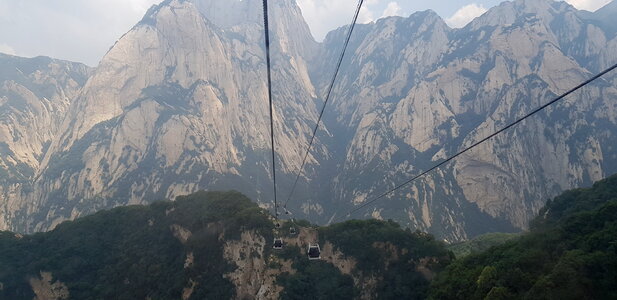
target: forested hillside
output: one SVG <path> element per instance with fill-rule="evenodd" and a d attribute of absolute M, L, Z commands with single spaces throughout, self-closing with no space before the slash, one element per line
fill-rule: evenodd
<path fill-rule="evenodd" d="M 484 253 L 472 255 L 456 261 L 437 277 L 432 286 L 431 299 L 617 299 L 617 176 L 613 176 L 605 180 L 597 183 L 591 189 L 578 189 L 569 191 L 549 202 L 532 224 L 531 231 L 520 238 L 492 248 Z"/>
<path fill-rule="evenodd" d="M 0 231 L 0 299 L 77 299 L 418 299 L 616 299 L 617 292 L 617 174 L 588 188 L 569 191 L 550 201 L 533 223 L 529 232 L 502 242 L 503 235 L 494 235 L 475 241 L 462 250 L 481 251 L 489 243 L 504 243 L 484 251 L 457 258 L 441 243 L 428 234 L 403 229 L 393 221 L 355 220 L 320 228 L 305 221 L 283 220 L 279 229 L 269 214 L 238 192 L 201 192 L 173 201 L 156 202 L 149 206 L 134 206 L 118 208 L 60 224 L 54 231 L 26 236 Z M 308 244 L 321 245 L 321 260 L 309 260 L 307 255 Z M 282 238 L 283 250 L 273 250 L 274 237 Z"/>
<path fill-rule="evenodd" d="M 179 199 L 175 202 L 157 202 L 149 206 L 134 206 L 118 208 L 61 224 L 54 231 L 25 236 L 8 232 L 0 232 L 0 299 L 57 299 L 307 299 L 393 298 L 420 299 L 426 298 L 430 280 L 450 262 L 451 256 L 442 243 L 434 240 L 432 236 L 401 229 L 397 223 L 377 221 L 352 221 L 323 228 L 313 227 L 307 222 L 285 222 L 277 230 L 271 217 L 246 197 L 236 192 L 200 192 Z M 321 261 L 309 261 L 306 254 L 308 242 L 321 244 Z M 273 250 L 274 235 L 284 238 L 283 250 Z M 296 230 L 295 234 L 289 233 L 290 226 Z"/>

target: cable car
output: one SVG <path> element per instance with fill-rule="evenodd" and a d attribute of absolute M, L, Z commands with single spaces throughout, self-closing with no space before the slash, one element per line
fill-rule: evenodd
<path fill-rule="evenodd" d="M 273 244 L 273 249 L 279 250 L 283 248 L 283 240 L 280 238 L 275 238 Z"/>
<path fill-rule="evenodd" d="M 296 228 L 292 226 L 289 228 L 289 231 L 290 235 L 296 235 L 297 233 Z"/>
<path fill-rule="evenodd" d="M 321 259 L 320 252 L 320 248 L 319 244 L 309 244 L 308 251 L 307 250 L 309 260 L 317 260 Z"/>

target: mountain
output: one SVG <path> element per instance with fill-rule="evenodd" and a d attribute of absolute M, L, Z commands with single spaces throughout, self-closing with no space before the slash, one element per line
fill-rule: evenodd
<path fill-rule="evenodd" d="M 614 17 L 615 13 L 617 13 L 617 1 L 612 1 L 606 5 L 593 13 L 582 11 L 580 13 L 583 17 L 593 21 L 600 22 L 602 27 L 612 30 L 612 34 L 617 34 L 617 26 L 612 18 Z"/>
<path fill-rule="evenodd" d="M 14 209 L 23 204 L 18 191 L 31 189 L 31 184 L 51 141 L 56 135 L 71 102 L 90 74 L 91 69 L 84 65 L 45 57 L 23 58 L 8 55 L 0 54 L 0 199 L 2 199 L 0 207 L 0 229 L 9 226 L 16 217 Z"/>
<path fill-rule="evenodd" d="M 355 221 L 318 228 L 304 222 L 295 223 L 287 222 L 280 229 L 284 234 L 284 250 L 273 250 L 274 223 L 268 213 L 237 192 L 201 192 L 180 198 L 176 201 L 156 202 L 149 206 L 122 207 L 58 225 L 54 231 L 27 236 L 0 231 L 0 298 L 5 299 L 229 299 L 351 299 L 355 297 L 365 299 L 424 299 L 428 290 L 429 280 L 450 261 L 450 255 L 442 243 L 434 240 L 431 236 L 402 229 L 395 223 L 378 221 Z M 318 243 L 322 246 L 321 261 L 309 261 L 306 255 L 307 243 Z M 295 235 L 288 234 L 291 225 L 297 230 Z"/>
<path fill-rule="evenodd" d="M 46 230 L 64 220 L 114 206 L 142 203 L 147 199 L 170 198 L 203 189 L 225 189 L 236 188 L 265 203 L 271 202 L 269 150 L 270 145 L 265 66 L 261 18 L 256 3 L 244 1 L 205 1 L 166 1 L 152 8 L 140 23 L 121 38 L 107 54 L 75 99 L 60 130 L 43 161 L 33 193 L 27 195 L 22 210 L 32 211 L 31 217 L 12 226 L 22 231 Z M 316 118 L 315 93 L 308 76 L 305 59 L 312 48 L 316 47 L 295 3 L 287 1 L 273 1 L 273 49 L 277 55 L 273 59 L 275 97 L 290 101 L 278 101 L 275 123 L 280 168 L 288 173 L 299 164 L 293 158 L 299 157 L 311 128 L 311 120 Z"/>
<path fill-rule="evenodd" d="M 598 182 L 588 189 L 576 189 L 567 192 L 549 202 L 532 224 L 531 231 L 516 239 L 482 253 L 475 254 L 456 261 L 451 265 L 432 282 L 430 299 L 614 299 L 617 295 L 617 223 L 615 219 L 617 212 L 617 176 L 613 176 L 605 180 Z"/>
<path fill-rule="evenodd" d="M 460 30 L 449 29 L 433 11 L 417 13 L 408 18 L 392 17 L 359 28 L 332 100 L 332 112 L 327 126 L 340 128 L 339 141 L 348 146 L 340 154 L 339 166 L 342 170 L 335 178 L 334 194 L 345 212 L 352 206 L 361 204 L 497 130 L 590 77 L 597 71 L 617 61 L 617 39 L 597 23 L 580 17 L 579 12 L 564 2 L 520 0 L 502 3 Z M 375 207 L 364 212 L 365 217 L 395 218 L 410 227 L 444 234 L 451 241 L 476 236 L 489 228 L 493 231 L 507 231 L 509 223 L 519 228 L 525 228 L 529 219 L 542 207 L 546 199 L 568 188 L 587 185 L 617 171 L 613 141 L 617 140 L 615 122 L 616 76 L 613 72 L 606 79 L 571 96 L 556 106 L 470 152 L 448 165 L 381 201 Z M 326 38 L 324 57 L 335 57 L 343 31 L 339 30 Z M 319 66 L 312 74 L 317 87 L 323 87 L 318 71 L 325 66 Z"/>
<path fill-rule="evenodd" d="M 4 221 L 0 228 L 23 233 L 50 230 L 62 222 L 108 208 L 189 194 L 201 189 L 237 189 L 266 208 L 272 208 L 268 110 L 266 94 L 262 15 L 258 2 L 236 0 L 168 0 L 150 9 L 141 22 L 117 41 L 72 100 L 28 187 L 13 190 L 11 205 L 0 208 Z M 612 5 L 593 13 L 580 11 L 565 3 L 548 0 L 517 0 L 494 7 L 462 29 L 451 29 L 432 11 L 418 12 L 406 18 L 392 17 L 358 25 L 309 160 L 288 209 L 297 217 L 323 224 L 346 218 L 347 212 L 484 137 L 576 85 L 617 60 L 617 38 L 608 21 Z M 544 206 L 546 200 L 572 187 L 586 186 L 617 171 L 616 75 L 612 73 L 533 118 L 375 204 L 352 217 L 396 220 L 406 227 L 423 230 L 451 242 L 465 240 L 491 231 L 512 232 L 527 228 L 529 220 Z M 286 201 L 314 126 L 347 28 L 332 31 L 323 43 L 315 43 L 295 1 L 272 0 L 273 82 L 279 199 Z M 9 202 L 3 194 L 0 204 Z"/>

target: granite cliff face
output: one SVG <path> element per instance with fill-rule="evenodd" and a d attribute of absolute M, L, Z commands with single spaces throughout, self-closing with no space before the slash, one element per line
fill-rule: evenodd
<path fill-rule="evenodd" d="M 47 150 L 38 152 L 40 162 L 32 166 L 31 188 L 16 190 L 8 201 L 5 195 L 2 228 L 26 232 L 47 230 L 62 221 L 113 206 L 142 203 L 147 199 L 172 198 L 201 189 L 238 189 L 268 208 L 272 202 L 262 17 L 259 1 L 169 0 L 149 10 L 144 19 L 114 45 L 73 100 L 62 123 L 56 119 L 56 133 Z M 581 12 L 563 2 L 519 0 L 500 4 L 462 29 L 451 29 L 432 11 L 416 13 L 407 18 L 393 17 L 358 26 L 304 176 L 289 207 L 298 216 L 325 223 L 438 162 L 579 83 L 617 60 L 617 36 L 609 17 L 616 7 L 613 3 L 595 13 Z M 548 198 L 566 189 L 587 184 L 617 172 L 616 74 L 573 95 L 565 101 L 373 206 L 355 217 L 390 218 L 452 241 L 464 239 L 488 231 L 522 229 Z M 344 28 L 331 32 L 322 44 L 315 43 L 294 1 L 271 1 L 277 165 L 281 173 L 280 197 L 286 196 L 305 149 L 344 36 Z"/>
<path fill-rule="evenodd" d="M 104 58 L 77 97 L 61 128 L 61 133 L 51 145 L 38 175 L 35 191 L 28 196 L 27 208 L 42 214 L 35 218 L 43 222 L 21 224 L 27 230 L 43 230 L 60 222 L 105 207 L 142 203 L 145 198 L 172 198 L 201 189 L 239 189 L 268 205 L 271 200 L 268 153 L 269 149 L 269 126 L 266 96 L 264 51 L 260 10 L 253 2 L 167 1 L 150 10 L 141 22 L 119 40 Z M 315 116 L 314 90 L 309 79 L 306 60 L 311 49 L 318 45 L 313 41 L 297 7 L 286 1 L 273 2 L 274 62 L 275 97 L 286 101 L 277 101 L 275 122 L 281 170 L 290 173 L 306 142 L 303 138 L 310 132 L 310 122 Z M 221 17 L 218 12 L 208 13 L 211 7 L 222 7 L 234 15 Z"/>
<path fill-rule="evenodd" d="M 6 228 L 16 219 L 23 217 L 14 215 L 15 209 L 21 207 L 24 199 L 20 195 L 21 191 L 30 191 L 32 182 L 51 141 L 56 135 L 71 102 L 88 77 L 91 69 L 81 64 L 40 57 L 29 59 L 0 54 L 0 217 L 0 228 Z"/>
<path fill-rule="evenodd" d="M 343 171 L 336 177 L 335 194 L 345 207 L 351 199 L 358 205 L 481 139 L 580 83 L 616 60 L 617 40 L 613 31 L 565 3 L 549 1 L 516 1 L 502 3 L 460 30 L 451 30 L 432 12 L 417 13 L 408 18 L 387 18 L 361 28 L 333 100 L 334 112 L 327 125 L 344 127 L 347 147 L 340 157 Z M 447 232 L 447 238 L 460 239 L 479 234 L 486 226 L 506 231 L 509 225 L 498 221 L 505 220 L 516 227 L 525 228 L 528 220 L 548 198 L 567 188 L 587 185 L 617 171 L 616 153 L 613 144 L 617 140 L 615 123 L 616 75 L 612 74 L 606 79 L 568 97 L 564 102 L 466 154 L 461 158 L 365 211 L 364 216 L 401 219 L 413 227 L 434 232 Z M 325 43 L 326 54 L 334 55 L 341 31 L 329 36 Z M 321 86 L 316 68 L 313 78 Z"/>

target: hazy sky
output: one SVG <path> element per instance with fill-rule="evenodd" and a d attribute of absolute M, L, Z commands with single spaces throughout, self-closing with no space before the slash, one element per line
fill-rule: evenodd
<path fill-rule="evenodd" d="M 86 63 L 91 66 L 96 66 L 102 57 L 118 38 L 138 22 L 149 7 L 162 0 L 0 0 L 0 52 L 29 57 L 40 55 Z M 366 0 L 359 20 L 364 23 L 370 22 L 385 16 L 399 15 L 407 16 L 416 11 L 431 9 L 437 12 L 453 27 L 461 27 L 490 8 L 498 4 L 502 0 Z M 348 23 L 357 4 L 357 0 L 297 0 L 316 39 L 321 41 L 327 32 Z M 610 0 L 566 0 L 580 9 L 595 10 L 610 2 Z"/>

